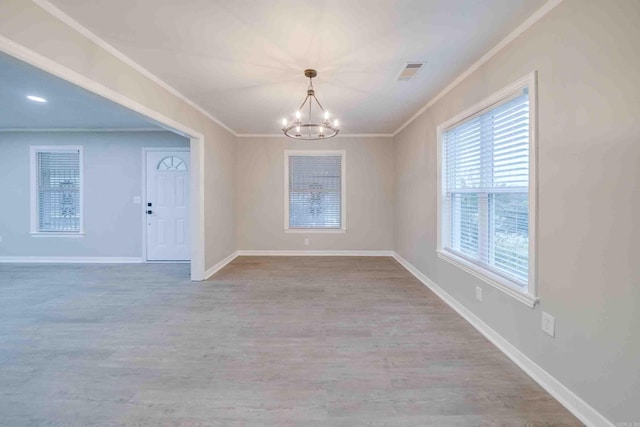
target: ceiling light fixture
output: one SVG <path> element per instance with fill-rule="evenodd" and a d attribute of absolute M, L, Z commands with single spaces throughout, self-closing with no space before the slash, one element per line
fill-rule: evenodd
<path fill-rule="evenodd" d="M 27 95 L 26 98 L 32 101 L 40 103 L 46 103 L 47 101 L 46 99 L 38 96 L 31 95 Z"/>
<path fill-rule="evenodd" d="M 317 76 L 316 70 L 308 69 L 304 71 L 304 75 L 309 78 L 309 86 L 307 90 L 307 96 L 291 121 L 285 118 L 282 121 L 282 130 L 286 136 L 296 139 L 309 140 L 327 139 L 335 136 L 339 133 L 338 120 L 330 121 L 330 115 L 328 111 L 325 111 L 315 95 L 315 91 L 313 87 L 312 79 Z M 322 121 L 314 121 L 312 113 L 312 107 L 314 100 L 320 109 L 321 117 Z M 303 111 L 307 111 L 305 107 L 308 101 L 308 117 L 305 117 L 303 122 Z"/>

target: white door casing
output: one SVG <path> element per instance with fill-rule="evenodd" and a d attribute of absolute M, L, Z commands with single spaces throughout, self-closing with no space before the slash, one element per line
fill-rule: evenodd
<path fill-rule="evenodd" d="M 146 200 L 145 204 L 147 261 L 185 261 L 190 260 L 189 224 L 190 208 L 189 194 L 190 182 L 190 153 L 186 151 L 146 151 Z"/>

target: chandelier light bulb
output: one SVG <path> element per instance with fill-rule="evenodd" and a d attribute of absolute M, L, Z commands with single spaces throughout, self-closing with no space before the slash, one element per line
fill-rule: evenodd
<path fill-rule="evenodd" d="M 299 135 L 300 131 L 300 126 L 297 126 L 296 129 L 296 131 Z"/>
<path fill-rule="evenodd" d="M 325 111 L 324 114 L 324 118 L 326 122 L 329 118 L 329 116 L 330 116 L 328 111 Z"/>
<path fill-rule="evenodd" d="M 319 134 L 322 136 L 324 133 L 324 128 L 325 127 L 321 126 L 319 128 Z"/>
<path fill-rule="evenodd" d="M 295 116 L 297 120 L 298 118 L 298 121 L 301 117 L 301 113 L 300 111 L 296 111 Z"/>
<path fill-rule="evenodd" d="M 282 122 L 283 127 L 286 127 L 288 123 L 288 121 L 285 117 L 284 119 L 283 117 Z"/>
<path fill-rule="evenodd" d="M 339 121 L 336 119 L 334 122 L 334 126 L 337 128 L 339 125 Z"/>

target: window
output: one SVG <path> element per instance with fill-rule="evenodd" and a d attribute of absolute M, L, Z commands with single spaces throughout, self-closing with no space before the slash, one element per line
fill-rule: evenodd
<path fill-rule="evenodd" d="M 307 232 L 311 231 L 342 232 L 346 229 L 345 222 L 344 178 L 345 174 L 345 151 L 285 151 L 285 230 L 291 232 L 300 231 Z"/>
<path fill-rule="evenodd" d="M 157 168 L 158 170 L 169 171 L 185 171 L 189 169 L 186 164 L 181 158 L 174 156 L 169 156 L 164 158 L 158 163 Z"/>
<path fill-rule="evenodd" d="M 531 75 L 449 122 L 439 127 L 440 152 L 439 239 L 439 255 L 531 305 L 535 304 L 533 223 L 535 210 L 532 187 L 534 166 L 534 106 L 535 76 Z"/>
<path fill-rule="evenodd" d="M 31 147 L 31 181 L 32 195 L 31 230 L 32 234 L 67 235 L 78 235 L 82 233 L 82 147 L 58 146 L 60 147 Z"/>

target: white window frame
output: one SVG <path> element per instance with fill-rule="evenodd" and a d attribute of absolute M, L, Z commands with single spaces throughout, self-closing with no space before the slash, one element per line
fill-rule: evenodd
<path fill-rule="evenodd" d="M 285 233 L 323 233 L 327 234 L 346 233 L 346 164 L 347 159 L 345 150 L 284 150 L 284 157 L 284 229 Z M 290 196 L 289 189 L 289 158 L 292 156 L 341 156 L 341 228 L 289 228 L 289 200 Z"/>
<path fill-rule="evenodd" d="M 83 146 L 76 146 L 61 145 L 59 146 L 30 146 L 30 235 L 33 237 L 47 237 L 78 238 L 84 236 L 84 200 L 83 202 L 84 186 Z M 38 222 L 38 173 L 37 154 L 43 152 L 68 152 L 76 150 L 79 154 L 79 174 L 80 178 L 79 195 L 79 213 L 80 211 L 79 231 L 75 232 L 39 231 Z"/>
<path fill-rule="evenodd" d="M 536 238 L 537 222 L 537 75 L 535 70 L 475 105 L 443 123 L 437 127 L 437 250 L 438 257 L 469 273 L 530 307 L 534 307 L 539 300 L 537 296 L 537 242 Z M 529 237 L 529 261 L 527 288 L 526 292 L 516 283 L 492 271 L 453 253 L 444 248 L 443 242 L 448 232 L 443 229 L 446 224 L 442 210 L 444 206 L 443 193 L 442 161 L 444 134 L 447 130 L 520 92 L 528 87 L 530 116 L 529 137 L 529 190 L 528 194 L 529 208 L 528 223 Z"/>

